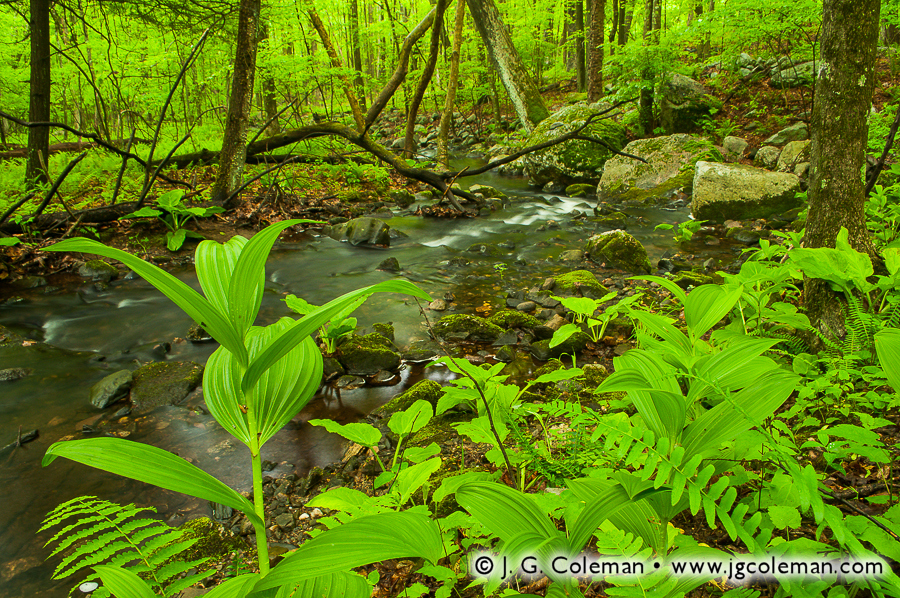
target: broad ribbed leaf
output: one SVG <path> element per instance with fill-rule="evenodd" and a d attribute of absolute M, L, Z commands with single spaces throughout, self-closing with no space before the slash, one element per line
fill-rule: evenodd
<path fill-rule="evenodd" d="M 282 231 L 291 226 L 304 223 L 316 222 L 311 220 L 295 219 L 280 222 L 269 226 L 257 233 L 243 247 L 230 280 L 228 292 L 229 317 L 242 338 L 254 323 L 261 304 L 265 280 L 265 263 L 273 245 Z"/>
<path fill-rule="evenodd" d="M 400 436 L 405 436 L 415 432 L 423 428 L 432 419 L 434 412 L 431 404 L 427 400 L 419 399 L 404 411 L 400 411 L 393 414 L 388 424 L 391 431 Z"/>
<path fill-rule="evenodd" d="M 296 584 L 307 579 L 389 559 L 420 557 L 434 564 L 443 556 L 440 530 L 430 518 L 422 514 L 407 512 L 392 512 L 357 518 L 336 528 L 329 530 L 306 542 L 290 554 L 273 570 L 254 587 L 254 592 L 290 584 Z"/>
<path fill-rule="evenodd" d="M 228 296 L 229 284 L 240 254 L 248 241 L 244 236 L 236 235 L 224 244 L 212 241 L 204 241 L 199 244 L 195 252 L 195 263 L 197 275 L 206 298 L 223 314 L 229 314 Z"/>
<path fill-rule="evenodd" d="M 651 489 L 646 490 L 632 497 L 621 484 L 614 484 L 603 490 L 592 499 L 587 501 L 584 509 L 574 523 L 569 531 L 569 538 L 570 548 L 573 554 L 582 551 L 593 534 L 604 521 L 618 514 L 614 523 L 627 523 L 631 532 L 643 534 L 648 532 L 643 525 L 638 525 L 639 518 L 648 515 L 648 508 L 636 506 L 643 498 L 660 491 Z M 626 508 L 631 511 L 622 514 L 622 508 Z M 656 541 L 650 545 L 656 546 Z"/>
<path fill-rule="evenodd" d="M 397 479 L 394 487 L 401 495 L 399 504 L 403 505 L 407 502 L 413 493 L 426 483 L 432 474 L 439 469 L 442 461 L 439 457 L 435 457 L 424 462 L 414 465 L 403 470 L 397 475 Z"/>
<path fill-rule="evenodd" d="M 656 282 L 669 291 L 677 298 L 682 305 L 685 304 L 687 295 L 684 290 L 671 280 L 657 276 L 649 275 L 645 276 L 632 277 L 628 280 L 643 280 L 652 282 Z"/>
<path fill-rule="evenodd" d="M 508 541 L 522 533 L 531 532 L 545 538 L 554 537 L 558 532 L 555 526 L 541 509 L 526 495 L 500 483 L 474 481 L 461 485 L 456 492 L 456 500 L 485 527 L 504 541 Z"/>
<path fill-rule="evenodd" d="M 378 292 L 392 292 L 409 294 L 424 300 L 430 300 L 429 296 L 410 282 L 401 280 L 387 281 L 345 294 L 318 308 L 297 322 L 290 328 L 282 332 L 278 338 L 271 342 L 265 351 L 253 359 L 243 379 L 241 386 L 244 391 L 253 386 L 264 372 L 298 344 L 357 299 Z"/>
<path fill-rule="evenodd" d="M 687 404 L 691 405 L 711 394 L 716 394 L 723 390 L 733 390 L 746 386 L 778 366 L 770 359 L 761 357 L 761 354 L 779 342 L 779 339 L 760 339 L 742 336 L 725 349 L 697 363 L 696 378 L 692 381 Z"/>
<path fill-rule="evenodd" d="M 673 326 L 670 319 L 654 313 L 641 311 L 635 311 L 630 314 L 645 326 L 647 330 L 658 336 L 664 340 L 669 342 L 689 356 L 692 352 L 693 346 L 689 338 L 679 330 Z"/>
<path fill-rule="evenodd" d="M 371 588 L 365 578 L 358 574 L 351 572 L 337 572 L 325 575 L 321 575 L 311 579 L 303 580 L 291 593 L 289 586 L 284 588 L 284 593 L 279 592 L 279 597 L 292 598 L 368 598 L 371 594 Z"/>
<path fill-rule="evenodd" d="M 205 400 L 212 414 L 227 431 L 249 446 L 254 435 L 258 435 L 260 447 L 303 408 L 314 395 L 322 377 L 322 356 L 312 339 L 308 336 L 260 376 L 250 395 L 245 394 L 240 387 L 242 372 L 240 365 L 231 353 L 219 349 L 210 357 L 204 375 Z M 277 322 L 265 328 L 253 327 L 248 331 L 246 339 L 250 359 L 260 355 L 283 330 L 287 330 L 296 322 L 289 318 L 283 318 Z M 254 410 L 256 430 L 250 428 L 248 415 L 241 407 Z"/>
<path fill-rule="evenodd" d="M 228 580 L 217 586 L 204 595 L 204 598 L 244 598 L 259 579 L 259 574 L 255 573 L 248 573 Z"/>
<path fill-rule="evenodd" d="M 239 362 L 247 364 L 247 354 L 240 336 L 231 324 L 226 314 L 218 310 L 213 304 L 187 285 L 162 269 L 126 252 L 110 247 L 89 239 L 75 238 L 64 240 L 46 249 L 53 251 L 62 251 L 81 252 L 100 255 L 121 261 L 165 295 L 177 305 L 197 323 L 201 325 L 213 338 L 237 356 Z"/>
<path fill-rule="evenodd" d="M 653 509 L 651 503 L 646 500 L 640 500 L 632 503 L 628 508 L 623 508 L 608 514 L 607 518 L 618 528 L 641 538 L 646 546 L 651 546 L 657 554 L 665 550 L 665 546 L 660 546 L 660 534 L 657 526 L 650 522 L 658 519 L 659 515 Z M 613 481 L 594 478 L 585 478 L 574 480 L 568 480 L 566 484 L 579 500 L 589 504 L 593 503 L 612 488 L 620 485 Z M 573 541 L 573 550 L 580 550 L 584 547 L 576 548 Z M 598 528 L 602 521 L 597 524 Z"/>
<path fill-rule="evenodd" d="M 42 460 L 42 466 L 48 466 L 56 457 L 63 457 L 96 468 L 163 488 L 232 507 L 244 513 L 253 521 L 262 524 L 249 501 L 219 480 L 178 456 L 156 447 L 118 438 L 94 438 L 53 443 Z"/>
<path fill-rule="evenodd" d="M 712 284 L 706 284 L 695 288 L 687 297 L 684 311 L 686 324 L 693 339 L 699 339 L 717 323 L 729 313 L 740 298 L 743 292 L 743 287 L 739 286 L 728 289 L 720 285 Z"/>
<path fill-rule="evenodd" d="M 381 431 L 370 424 L 359 422 L 355 422 L 341 425 L 333 420 L 321 419 L 314 419 L 307 422 L 312 425 L 324 427 L 328 432 L 338 434 L 348 440 L 366 447 L 373 447 L 377 445 L 382 437 Z"/>
<path fill-rule="evenodd" d="M 892 328 L 885 328 L 877 333 L 874 338 L 877 356 L 889 383 L 895 392 L 900 392 L 900 329 Z"/>
<path fill-rule="evenodd" d="M 158 598 L 148 584 L 135 573 L 118 566 L 106 565 L 98 565 L 93 568 L 99 575 L 105 587 L 118 598 Z"/>
<path fill-rule="evenodd" d="M 702 414 L 687 427 L 683 436 L 682 444 L 685 448 L 685 459 L 689 460 L 698 454 L 708 457 L 710 452 L 715 450 L 724 442 L 734 439 L 740 434 L 763 422 L 766 418 L 771 417 L 790 395 L 800 378 L 794 374 L 779 369 L 759 378 L 712 409 Z"/>

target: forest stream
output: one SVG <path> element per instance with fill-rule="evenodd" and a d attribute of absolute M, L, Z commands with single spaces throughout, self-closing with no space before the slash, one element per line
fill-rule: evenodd
<path fill-rule="evenodd" d="M 3 385 L 0 395 L 0 447 L 16 440 L 18 431 L 40 430 L 37 440 L 0 453 L 0 562 L 7 563 L 0 575 L 4 597 L 65 596 L 71 581 L 52 582 L 53 563 L 45 563 L 47 532 L 36 535 L 42 516 L 64 501 L 83 495 L 155 507 L 161 517 L 174 524 L 209 511 L 209 506 L 185 496 L 160 490 L 62 459 L 43 469 L 41 459 L 48 446 L 65 437 L 80 437 L 101 419 L 109 419 L 121 404 L 100 412 L 89 403 L 89 387 L 114 371 L 134 368 L 134 362 L 168 360 L 204 362 L 218 345 L 175 341 L 185 336 L 192 321 L 145 281 L 129 275 L 100 290 L 84 279 L 50 280 L 55 290 L 35 289 L 0 303 L 0 325 L 37 342 L 28 347 L 0 348 L 0 364 L 32 370 L 32 375 Z M 281 299 L 293 293 L 317 305 L 349 291 L 398 276 L 414 282 L 435 298 L 454 297 L 449 314 L 502 309 L 508 289 L 527 289 L 572 266 L 555 260 L 561 251 L 581 248 L 586 240 L 585 225 L 570 226 L 576 211 L 590 216 L 595 201 L 538 194 L 522 179 L 486 174 L 465 182 L 491 185 L 520 200 L 480 218 L 423 219 L 407 210 L 386 221 L 394 229 L 406 234 L 387 248 L 353 247 L 324 236 L 302 233 L 278 245 L 269 259 L 261 322 L 291 314 Z M 423 377 L 441 381 L 447 370 L 425 370 L 422 365 L 405 365 L 397 384 L 336 392 L 327 387 L 265 447 L 262 457 L 276 464 L 273 476 L 292 472 L 303 476 L 310 467 L 326 465 L 341 458 L 343 439 L 302 422 L 325 416 L 343 422 L 355 421 Z M 199 388 L 182 404 L 157 410 L 147 417 L 122 418 L 121 435 L 173 451 L 242 491 L 251 486 L 246 449 L 224 432 L 204 410 Z M 428 336 L 416 303 L 398 295 L 375 295 L 355 313 L 361 326 L 392 321 L 400 348 Z M 655 224 L 687 221 L 689 209 L 644 208 L 623 210 L 640 223 L 627 228 L 646 247 L 652 264 L 677 247 L 669 231 L 654 231 Z M 503 244 L 504 257 L 487 258 L 465 251 L 475 243 Z M 718 257 L 731 262 L 737 249 L 725 246 L 692 248 Z M 398 275 L 376 269 L 389 256 L 397 259 L 402 270 Z M 195 288 L 200 288 L 191 267 L 172 272 Z M 432 323 L 444 314 L 428 312 Z M 170 352 L 160 349 L 162 343 L 172 343 Z"/>

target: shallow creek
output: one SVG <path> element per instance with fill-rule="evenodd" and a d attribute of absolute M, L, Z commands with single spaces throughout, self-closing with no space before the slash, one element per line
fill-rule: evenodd
<path fill-rule="evenodd" d="M 98 292 L 90 282 L 78 279 L 53 292 L 20 292 L 21 300 L 0 305 L 0 324 L 37 342 L 24 350 L 0 349 L 0 368 L 29 367 L 34 373 L 19 381 L 0 383 L 0 447 L 15 440 L 18 430 L 39 429 L 39 439 L 0 455 L 0 592 L 6 597 L 65 596 L 70 582 L 51 582 L 52 565 L 42 562 L 49 550 L 41 548 L 49 533 L 35 534 L 44 515 L 60 503 L 82 494 L 154 507 L 172 524 L 208 511 L 208 505 L 60 459 L 44 469 L 40 464 L 45 449 L 62 437 L 82 437 L 82 428 L 110 415 L 91 407 L 88 396 L 91 385 L 118 369 L 134 369 L 138 362 L 168 359 L 204 363 L 217 345 L 172 341 L 185 335 L 192 321 L 145 281 L 126 276 Z M 590 215 L 594 202 L 534 193 L 522 179 L 486 175 L 470 181 L 494 186 L 511 195 L 529 198 L 477 219 L 427 219 L 399 213 L 388 223 L 409 237 L 396 239 L 390 248 L 354 247 L 306 233 L 276 247 L 267 266 L 267 290 L 258 324 L 265 324 L 289 313 L 281 299 L 292 292 L 317 305 L 348 291 L 397 276 L 409 279 L 437 299 L 451 293 L 456 301 L 450 311 L 472 312 L 479 306 L 501 307 L 508 288 L 529 288 L 570 267 L 554 261 L 562 250 L 581 248 L 589 235 L 601 230 L 588 220 L 577 226 L 570 226 L 575 209 Z M 414 366 L 403 368 L 399 385 L 343 391 L 339 396 L 327 388 L 264 448 L 263 458 L 278 463 L 274 475 L 293 472 L 303 476 L 311 466 L 322 466 L 341 459 L 342 439 L 304 423 L 307 419 L 329 417 L 344 422 L 359 418 L 425 376 L 441 381 L 447 373 Z M 129 438 L 172 450 L 240 490 L 250 489 L 247 449 L 222 431 L 204 411 L 199 390 L 182 403 L 118 426 Z M 427 336 L 416 302 L 394 295 L 376 295 L 356 312 L 360 325 L 393 321 L 398 347 Z M 688 210 L 641 209 L 623 211 L 643 220 L 627 229 L 646 246 L 652 264 L 675 245 L 668 232 L 654 231 L 654 224 L 687 220 Z M 464 251 L 474 243 L 513 244 L 502 258 L 486 258 Z M 396 257 L 403 271 L 397 275 L 375 269 L 387 257 Z M 198 289 L 192 268 L 173 272 Z M 172 351 L 166 354 L 153 347 L 171 341 Z M 464 265 L 449 260 L 460 255 L 471 262 Z M 430 311 L 432 322 L 442 315 Z M 546 226 L 552 220 L 562 226 Z"/>

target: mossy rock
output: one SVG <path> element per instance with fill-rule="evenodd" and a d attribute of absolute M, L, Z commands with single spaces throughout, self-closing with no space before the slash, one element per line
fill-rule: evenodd
<path fill-rule="evenodd" d="M 174 362 L 158 362 L 147 364 L 134 371 L 130 397 L 136 411 L 143 413 L 161 406 L 178 404 L 192 391 L 199 385 L 202 379 L 203 366 L 193 362 Z"/>
<path fill-rule="evenodd" d="M 107 282 L 117 278 L 119 273 L 115 267 L 100 259 L 87 261 L 79 267 L 78 273 L 80 276 L 94 280 L 101 280 Z"/>
<path fill-rule="evenodd" d="M 479 254 L 485 257 L 495 258 L 496 257 L 501 257 L 505 254 L 503 250 L 494 244 L 486 243 L 477 243 L 468 247 L 467 252 Z"/>
<path fill-rule="evenodd" d="M 227 530 L 207 517 L 203 517 L 190 520 L 181 525 L 180 529 L 184 534 L 181 541 L 198 540 L 184 552 L 180 553 L 178 559 L 186 561 L 207 558 L 217 560 L 229 555 L 234 552 L 244 550 L 246 546 L 240 537 Z"/>
<path fill-rule="evenodd" d="M 542 340 L 531 344 L 529 349 L 536 359 L 543 361 L 552 358 L 558 358 L 563 355 L 573 355 L 582 350 L 590 340 L 586 333 L 578 331 L 561 343 L 551 348 L 549 339 Z"/>
<path fill-rule="evenodd" d="M 593 219 L 593 221 L 603 227 L 610 229 L 622 229 L 626 228 L 627 215 L 621 212 L 614 212 L 608 215 Z"/>
<path fill-rule="evenodd" d="M 592 236 L 586 244 L 585 251 L 590 259 L 596 263 L 603 264 L 608 268 L 615 268 L 633 273 L 648 274 L 652 271 L 646 250 L 640 242 L 627 232 L 619 230 L 615 230 Z"/>
<path fill-rule="evenodd" d="M 600 283 L 592 272 L 585 270 L 577 270 L 560 275 L 555 278 L 554 293 L 559 296 L 589 296 L 592 298 L 599 298 L 608 293 L 607 289 Z"/>
<path fill-rule="evenodd" d="M 560 360 L 555 358 L 548 361 L 534 372 L 534 378 L 537 378 L 543 375 L 551 373 L 566 367 Z"/>
<path fill-rule="evenodd" d="M 656 205 L 670 198 L 679 191 L 689 194 L 693 191 L 694 168 L 690 168 L 654 187 L 647 189 L 635 187 L 615 193 L 615 200 L 626 206 L 649 206 Z"/>
<path fill-rule="evenodd" d="M 527 155 L 522 158 L 525 172 L 535 185 L 542 186 L 550 182 L 557 182 L 567 186 L 578 183 L 593 184 L 599 182 L 604 164 L 615 154 L 608 148 L 587 140 L 571 140 Z M 527 146 L 545 142 L 571 131 L 582 125 L 587 118 L 601 110 L 600 104 L 579 104 L 563 108 L 541 122 L 523 145 Z M 610 147 L 620 151 L 626 144 L 626 128 L 608 118 L 594 122 L 584 130 L 584 135 L 600 138 Z"/>
<path fill-rule="evenodd" d="M 472 414 L 457 412 L 449 412 L 439 416 L 435 417 L 425 426 L 410 436 L 407 442 L 407 447 L 424 447 L 434 442 L 440 445 L 446 442 L 458 434 L 452 424 L 468 421 L 472 420 Z"/>
<path fill-rule="evenodd" d="M 609 373 L 605 366 L 601 364 L 586 364 L 582 369 L 584 373 L 580 378 L 583 378 L 585 387 L 592 391 L 598 387 L 609 375 Z"/>
<path fill-rule="evenodd" d="M 372 329 L 377 333 L 383 336 L 389 340 L 389 341 L 394 342 L 395 338 L 395 333 L 393 325 L 390 323 L 376 323 L 372 325 Z"/>
<path fill-rule="evenodd" d="M 565 195 L 572 197 L 586 197 L 595 193 L 595 186 L 591 184 L 581 183 L 577 183 L 567 186 L 565 189 Z"/>
<path fill-rule="evenodd" d="M 680 287 L 686 289 L 690 286 L 696 287 L 706 284 L 721 284 L 723 281 L 721 275 L 708 275 L 691 271 L 680 271 L 673 276 L 672 281 Z"/>
<path fill-rule="evenodd" d="M 479 184 L 474 184 L 469 187 L 468 191 L 473 194 L 481 194 L 486 199 L 498 199 L 502 200 L 509 199 L 507 195 L 501 191 L 491 186 Z"/>
<path fill-rule="evenodd" d="M 392 343 L 384 336 L 378 333 L 372 333 L 364 336 L 353 335 L 339 345 L 338 359 L 348 374 L 359 375 L 372 375 L 381 370 L 393 370 L 400 366 L 401 354 L 395 350 Z"/>
<path fill-rule="evenodd" d="M 374 410 L 371 414 L 374 417 L 382 418 L 387 417 L 397 412 L 404 411 L 414 403 L 419 400 L 427 400 L 434 408 L 442 395 L 442 388 L 440 384 L 434 381 L 425 379 L 418 382 L 404 392 L 392 398 L 389 402 Z"/>
<path fill-rule="evenodd" d="M 449 314 L 441 318 L 434 326 L 435 333 L 440 337 L 445 338 L 486 342 L 493 342 L 504 332 L 502 328 L 480 317 L 463 314 Z"/>
<path fill-rule="evenodd" d="M 533 329 L 543 324 L 535 317 L 526 313 L 513 310 L 503 310 L 492 315 L 488 320 L 491 323 L 507 330 L 514 328 L 527 329 Z"/>
<path fill-rule="evenodd" d="M 415 202 L 415 195 L 405 189 L 397 189 L 391 191 L 388 195 L 392 201 L 393 201 L 400 207 L 405 209 Z"/>

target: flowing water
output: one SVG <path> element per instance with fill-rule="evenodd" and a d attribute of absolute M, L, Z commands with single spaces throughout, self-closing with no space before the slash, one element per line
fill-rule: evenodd
<path fill-rule="evenodd" d="M 0 594 L 7 597 L 64 596 L 69 582 L 51 582 L 52 567 L 43 561 L 48 533 L 35 535 L 43 516 L 59 503 L 81 495 L 154 506 L 163 518 L 174 523 L 209 510 L 206 504 L 60 459 L 43 468 L 40 460 L 51 443 L 67 437 L 81 437 L 83 428 L 110 416 L 119 406 L 100 412 L 91 406 L 87 395 L 91 385 L 118 369 L 134 369 L 138 361 L 171 360 L 204 362 L 217 345 L 172 341 L 185 335 L 192 321 L 145 281 L 127 276 L 101 291 L 80 279 L 47 294 L 39 289 L 0 306 L 0 324 L 36 342 L 25 350 L 0 348 L 0 368 L 20 367 L 33 369 L 32 375 L 14 382 L 0 382 L 0 447 L 15 440 L 18 430 L 39 429 L 39 439 L 0 455 Z M 390 248 L 354 247 L 307 233 L 278 246 L 269 260 L 267 286 L 259 323 L 264 324 L 289 313 L 281 299 L 292 292 L 318 305 L 345 292 L 397 276 L 375 268 L 387 257 L 397 257 L 404 276 L 435 297 L 453 294 L 460 311 L 472 311 L 478 306 L 502 306 L 507 288 L 529 288 L 567 267 L 552 260 L 563 250 L 580 248 L 597 227 L 589 221 L 570 226 L 574 210 L 590 213 L 591 206 L 579 199 L 557 198 L 533 192 L 524 180 L 488 174 L 471 181 L 490 185 L 525 199 L 478 219 L 426 219 L 402 213 L 389 220 L 391 227 L 409 236 L 395 240 Z M 250 488 L 248 453 L 206 414 L 198 391 L 181 405 L 117 423 L 119 434 L 171 450 L 242 491 Z M 341 458 L 341 439 L 303 422 L 321 416 L 351 422 L 393 397 L 422 376 L 439 378 L 445 374 L 414 367 L 403 370 L 399 385 L 345 391 L 338 397 L 324 391 L 264 448 L 263 458 L 279 464 L 275 472 L 304 474 L 311 466 L 323 466 Z M 402 296 L 376 295 L 356 312 L 360 325 L 392 321 L 399 346 L 427 336 L 417 305 Z M 653 231 L 654 224 L 687 220 L 687 209 L 673 212 L 656 208 L 624 211 L 641 219 L 641 224 L 628 228 L 647 248 L 652 264 L 675 245 L 668 233 Z M 474 243 L 494 243 L 512 247 L 504 257 L 487 259 L 464 251 Z M 172 272 L 194 288 L 200 288 L 192 268 Z M 171 352 L 164 354 L 156 346 L 171 341 Z"/>

